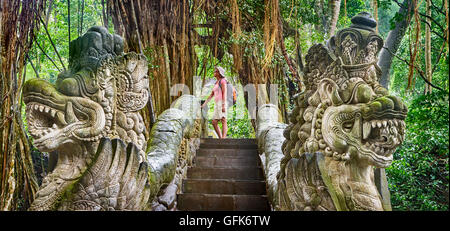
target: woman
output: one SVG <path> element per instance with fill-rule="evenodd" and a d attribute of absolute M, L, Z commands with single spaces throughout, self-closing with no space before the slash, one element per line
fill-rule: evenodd
<path fill-rule="evenodd" d="M 217 66 L 214 72 L 214 76 L 217 80 L 216 84 L 215 84 L 211 93 L 207 100 L 206 100 L 202 106 L 202 108 L 206 106 L 213 96 L 215 101 L 214 111 L 212 123 L 214 128 L 220 139 L 226 138 L 227 134 L 227 118 L 226 120 L 227 112 L 227 99 L 226 101 L 227 93 L 227 82 L 225 79 L 225 70 L 221 67 Z M 222 133 L 218 126 L 218 121 L 222 121 Z"/>

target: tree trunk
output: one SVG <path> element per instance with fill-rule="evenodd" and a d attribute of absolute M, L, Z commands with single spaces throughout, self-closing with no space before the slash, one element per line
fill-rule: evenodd
<path fill-rule="evenodd" d="M 28 139 L 23 126 L 21 112 L 21 91 L 24 80 L 23 70 L 26 63 L 25 59 L 35 36 L 33 31 L 39 26 L 38 14 L 43 13 L 45 0 L 41 1 L 29 0 L 11 0 L 9 1 L 0 1 L 0 70 L 1 83 L 0 120 L 0 210 L 14 210 L 18 209 L 22 210 L 27 208 L 33 200 L 38 187 L 33 167 Z"/>
<path fill-rule="evenodd" d="M 340 9 L 340 4 L 341 0 L 330 0 L 329 5 L 330 3 L 331 17 L 330 28 L 329 30 L 328 37 L 334 35 L 336 29 L 337 23 L 339 17 Z M 373 0 L 375 1 L 377 0 Z"/>
<path fill-rule="evenodd" d="M 71 32 L 70 25 L 71 25 L 70 20 L 70 0 L 67 1 L 68 13 L 68 47 L 70 47 L 71 36 Z"/>
<path fill-rule="evenodd" d="M 83 33 L 83 26 L 84 12 L 85 2 L 86 1 L 82 0 L 81 7 L 80 23 L 80 33 L 79 31 L 80 35 L 79 35 L 80 37 Z"/>
<path fill-rule="evenodd" d="M 374 19 L 378 22 L 378 3 L 377 1 L 379 0 L 373 0 L 373 13 L 374 11 L 373 15 Z M 377 23 L 376 27 L 376 31 L 378 34 L 379 23 Z"/>
<path fill-rule="evenodd" d="M 181 95 L 180 91 L 176 96 L 170 96 L 171 88 L 176 84 L 184 84 L 189 88 L 191 95 L 193 88 L 193 76 L 197 67 L 197 59 L 195 55 L 192 28 L 192 15 L 189 11 L 190 7 L 188 0 L 179 1 L 165 0 L 157 1 L 135 0 L 108 0 L 107 5 L 108 13 L 111 17 L 114 27 L 116 33 L 125 38 L 125 51 L 132 51 L 145 54 L 149 62 L 150 89 L 152 102 L 143 110 L 142 114 L 147 126 L 148 132 L 157 115 L 168 109 L 175 98 Z"/>
<path fill-rule="evenodd" d="M 109 27 L 108 17 L 107 17 L 105 5 L 105 1 L 103 0 L 101 0 L 102 10 L 103 26 L 107 28 Z M 67 0 L 69 1 L 71 0 Z"/>
<path fill-rule="evenodd" d="M 347 18 L 347 0 L 344 0 L 344 17 Z"/>
<path fill-rule="evenodd" d="M 449 9 L 448 0 L 444 0 L 445 17 L 446 25 L 445 23 L 446 27 L 445 26 L 446 30 L 445 29 L 446 36 L 446 43 L 447 49 L 448 51 L 449 39 L 449 25 L 450 27 L 449 18 Z"/>
<path fill-rule="evenodd" d="M 328 27 L 326 14 L 324 12 L 324 5 L 323 0 L 317 0 L 319 1 L 314 1 L 314 10 L 320 20 L 321 23 L 315 25 L 315 29 L 321 31 L 325 34 L 327 34 L 327 31 Z"/>
<path fill-rule="evenodd" d="M 300 77 L 299 79 L 298 74 L 296 68 L 293 66 L 291 61 L 289 57 L 288 56 L 284 43 L 283 32 L 283 28 L 281 16 L 281 14 L 279 11 L 279 25 L 278 23 L 279 28 L 278 35 L 279 45 L 281 52 L 283 55 L 290 71 L 291 71 L 293 79 L 294 79 L 300 82 Z"/>
<path fill-rule="evenodd" d="M 426 27 L 425 46 L 425 64 L 426 71 L 425 69 L 427 81 L 431 83 L 432 79 L 432 75 L 431 54 L 431 28 L 430 30 L 431 22 L 431 0 L 427 0 L 426 3 L 426 15 L 429 16 L 425 18 L 427 24 L 428 23 L 429 24 L 424 27 Z M 431 93 L 432 89 L 432 86 L 426 83 L 425 88 L 425 94 Z"/>
<path fill-rule="evenodd" d="M 404 16 L 406 19 L 396 22 L 394 29 L 389 32 L 386 40 L 384 46 L 381 51 L 379 57 L 378 65 L 381 69 L 382 75 L 380 79 L 380 84 L 388 90 L 390 78 L 390 70 L 393 58 L 399 47 L 409 25 L 411 21 L 410 15 L 415 4 L 417 3 L 416 0 L 404 0 L 404 1 L 399 10 L 399 14 Z"/>
<path fill-rule="evenodd" d="M 53 0 L 49 0 L 49 4 L 45 17 L 45 24 L 47 27 L 49 19 L 51 14 L 51 12 L 53 5 Z"/>

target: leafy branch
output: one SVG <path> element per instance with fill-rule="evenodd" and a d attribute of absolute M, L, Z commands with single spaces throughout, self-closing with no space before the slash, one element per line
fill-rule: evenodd
<path fill-rule="evenodd" d="M 391 51 L 388 47 L 384 46 L 383 48 L 385 48 L 390 54 L 394 56 L 400 60 L 404 62 L 409 66 L 411 66 L 415 68 L 419 74 L 422 79 L 428 84 L 434 88 L 442 91 L 443 89 L 433 84 L 426 79 L 422 70 L 418 67 L 412 63 L 411 63 L 404 59 L 400 57 Z"/>

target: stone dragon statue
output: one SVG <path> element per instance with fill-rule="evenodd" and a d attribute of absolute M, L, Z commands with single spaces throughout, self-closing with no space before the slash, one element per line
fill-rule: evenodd
<path fill-rule="evenodd" d="M 399 98 L 391 95 L 378 82 L 381 73 L 377 63 L 377 54 L 383 46 L 383 40 L 375 31 L 376 21 L 367 13 L 363 12 L 352 18 L 352 26 L 341 30 L 329 40 L 327 46 L 318 43 L 310 48 L 306 57 L 305 78 L 305 90 L 295 97 L 295 106 L 289 118 L 290 122 L 287 126 L 269 118 L 269 113 L 277 111 L 270 105 L 261 108 L 259 114 L 261 126 L 258 130 L 259 140 L 267 140 L 260 145 L 265 152 L 263 159 L 272 205 L 275 210 L 389 210 L 391 206 L 385 204 L 374 182 L 374 168 L 386 168 L 392 163 L 394 150 L 404 141 L 405 123 L 407 108 Z M 284 141 L 277 137 L 284 135 Z"/>
<path fill-rule="evenodd" d="M 26 114 L 29 132 L 34 140 L 34 146 L 43 152 L 57 151 L 58 159 L 54 170 L 45 177 L 30 210 L 143 210 L 150 195 L 147 179 L 147 165 L 145 153 L 146 146 L 145 127 L 143 120 L 138 111 L 146 105 L 149 97 L 147 69 L 148 65 L 145 56 L 131 52 L 123 54 L 123 40 L 120 36 L 111 34 L 104 27 L 92 27 L 83 35 L 70 43 L 69 69 L 59 74 L 55 85 L 40 79 L 32 79 L 26 82 L 23 95 L 26 106 Z"/>

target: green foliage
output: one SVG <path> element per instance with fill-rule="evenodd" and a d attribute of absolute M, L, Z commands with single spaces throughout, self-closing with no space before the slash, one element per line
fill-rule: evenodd
<path fill-rule="evenodd" d="M 427 25 L 424 23 L 425 18 L 420 15 L 420 38 L 418 41 L 418 49 L 414 64 L 415 68 L 410 88 L 407 87 L 408 81 L 409 67 L 407 63 L 411 62 L 411 57 L 414 48 L 416 23 L 413 14 L 409 17 L 413 17 L 397 52 L 391 66 L 390 83 L 390 87 L 396 94 L 400 95 L 406 99 L 410 99 L 411 97 L 422 93 L 426 84 L 416 69 L 420 69 L 425 74 L 426 69 L 425 64 L 425 33 Z M 444 33 L 443 28 L 446 24 L 445 15 L 432 6 L 431 13 L 433 19 L 432 23 L 431 44 L 432 83 L 437 86 L 448 91 L 449 81 L 448 75 L 449 69 L 448 61 L 449 55 L 448 44 L 443 46 L 446 42 L 440 34 Z M 407 15 L 401 15 L 397 12 L 390 18 L 390 28 L 393 29 L 397 21 L 405 20 Z M 420 14 L 425 14 L 426 10 L 426 3 L 420 5 L 418 10 Z M 399 8 L 396 3 L 391 3 L 392 7 L 389 9 L 392 11 Z"/>
<path fill-rule="evenodd" d="M 52 45 L 43 25 L 41 23 L 39 31 L 36 34 L 36 41 L 41 47 L 43 51 L 40 50 L 36 43 L 30 48 L 29 56 L 39 75 L 39 77 L 48 81 L 54 83 L 59 73 L 63 70 L 63 66 L 60 61 L 55 50 Z M 68 11 L 67 0 L 60 1 L 52 1 L 52 7 L 49 15 L 47 28 L 51 38 L 66 68 L 68 67 L 69 55 L 69 30 Z M 72 1 L 70 3 L 70 39 L 73 40 L 77 38 L 87 31 L 91 26 L 102 26 L 101 5 L 101 1 L 97 0 L 84 0 L 84 4 L 83 15 L 81 12 L 82 1 Z M 37 76 L 29 61 L 26 67 L 26 79 L 36 78 Z M 113 33 L 112 23 L 109 23 L 109 31 Z M 47 15 L 42 15 L 43 20 L 46 21 Z M 45 53 L 53 60 L 55 64 L 52 63 Z M 47 13 L 47 8 L 45 12 Z"/>
<path fill-rule="evenodd" d="M 449 196 L 449 167 L 448 163 L 449 157 L 449 103 L 448 92 L 444 91 L 436 91 L 429 95 L 422 95 L 414 99 L 409 108 L 408 116 L 406 122 L 407 127 L 405 140 L 403 144 L 394 154 L 394 160 L 392 166 L 386 169 L 391 195 L 392 206 L 394 210 L 448 210 Z"/>
<path fill-rule="evenodd" d="M 248 118 L 248 111 L 246 110 L 243 111 L 243 115 L 242 117 L 238 116 L 241 110 L 237 110 L 236 105 L 229 109 L 232 116 L 228 118 L 227 124 L 228 126 L 228 133 L 227 137 L 230 138 L 255 138 L 255 133 L 253 129 L 252 125 L 249 119 Z M 238 119 L 238 118 L 242 118 L 243 119 Z"/>
<path fill-rule="evenodd" d="M 363 11 L 369 12 L 372 14 L 373 9 L 371 7 L 371 1 L 363 0 L 355 0 L 349 1 L 347 0 L 347 13 L 348 18 L 351 18 L 359 13 Z M 341 9 L 344 13 L 343 4 L 341 4 Z"/>
<path fill-rule="evenodd" d="M 386 39 L 387 35 L 392 28 L 391 23 L 394 19 L 394 15 L 398 13 L 399 6 L 397 4 L 390 0 L 379 0 L 378 3 L 378 29 L 381 36 L 385 39 Z"/>
<path fill-rule="evenodd" d="M 407 100 L 412 96 L 422 94 L 422 90 L 424 89 L 426 84 L 417 72 L 416 70 L 413 77 L 413 82 L 410 88 L 408 90 L 408 79 L 409 66 L 403 61 L 397 58 L 394 58 L 391 66 L 390 85 L 390 89 L 394 92 Z M 448 48 L 444 47 L 443 55 L 437 64 L 438 52 L 432 52 L 432 65 L 434 69 L 432 76 L 432 83 L 437 86 L 441 87 L 443 89 L 448 90 L 449 83 L 448 72 L 449 74 L 448 57 L 444 54 L 448 52 Z M 409 61 L 409 40 L 411 39 L 408 33 L 407 33 L 401 43 L 396 55 Z M 419 48 L 419 52 L 416 58 L 414 65 L 425 71 L 424 52 Z M 432 42 L 432 51 L 440 50 L 442 43 L 434 34 L 431 35 L 432 41 L 438 41 L 436 42 Z M 424 35 L 419 42 L 424 45 Z"/>
<path fill-rule="evenodd" d="M 413 19 L 395 56 L 400 58 L 394 58 L 391 67 L 390 89 L 391 93 L 400 96 L 408 105 L 409 110 L 406 122 L 407 127 L 405 140 L 401 147 L 394 154 L 394 162 L 386 171 L 388 178 L 393 210 L 448 210 L 449 194 L 449 172 L 448 168 L 449 148 L 449 133 L 448 74 L 448 47 L 444 47 L 443 54 L 438 62 L 439 52 L 444 41 L 434 33 L 431 34 L 432 44 L 431 54 L 433 70 L 432 83 L 444 89 L 444 91 L 433 90 L 433 94 L 423 96 L 422 92 L 426 85 L 416 70 L 413 76 L 411 85 L 408 89 L 408 82 L 409 66 L 404 60 L 411 62 L 410 44 L 415 41 L 414 34 L 415 23 Z M 414 65 L 425 72 L 425 61 L 423 45 L 419 45 L 419 49 Z M 397 14 L 398 8 L 397 4 L 392 3 L 391 12 L 397 12 L 390 19 L 390 29 L 392 29 L 397 21 L 404 20 L 406 15 Z M 419 44 L 425 44 L 425 24 L 421 22 L 421 32 Z M 445 23 L 444 17 L 433 10 L 433 17 L 436 22 Z M 424 4 L 422 4 L 418 11 L 425 12 Z M 434 22 L 432 30 L 439 31 Z"/>

